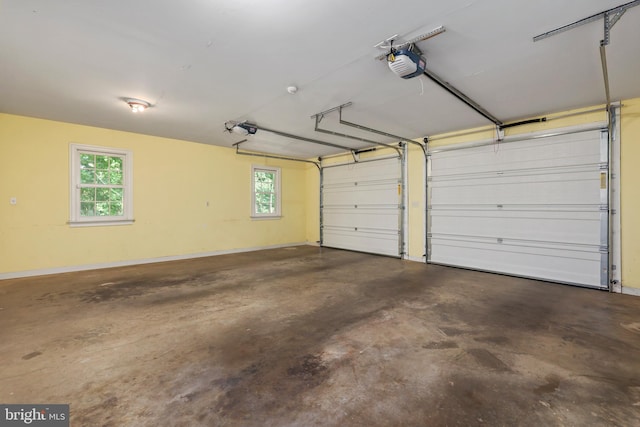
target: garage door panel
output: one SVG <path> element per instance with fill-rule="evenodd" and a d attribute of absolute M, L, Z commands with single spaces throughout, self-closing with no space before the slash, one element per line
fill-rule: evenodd
<path fill-rule="evenodd" d="M 347 182 L 357 182 L 383 180 L 397 180 L 398 174 L 397 170 L 399 162 L 398 158 L 391 158 L 389 159 L 382 159 L 374 161 L 361 162 L 348 165 L 330 166 L 324 168 L 325 175 L 323 181 L 324 185 L 329 186 L 333 184 L 339 184 Z"/>
<path fill-rule="evenodd" d="M 324 206 L 328 207 L 335 206 L 357 205 L 384 206 L 385 201 L 397 208 L 398 202 L 398 181 L 390 183 L 385 183 L 374 185 L 363 185 L 344 187 L 325 187 L 323 192 Z"/>
<path fill-rule="evenodd" d="M 451 180 L 431 180 L 432 198 L 440 203 L 450 204 L 462 201 L 469 203 L 521 204 L 528 203 L 555 205 L 556 204 L 600 204 L 600 168 L 591 171 L 564 173 L 545 173 L 529 176 L 498 176 Z"/>
<path fill-rule="evenodd" d="M 325 227 L 334 226 L 338 226 L 352 228 L 362 227 L 362 224 L 367 224 L 367 228 L 371 228 L 380 230 L 397 232 L 398 226 L 398 218 L 397 209 L 387 209 L 381 208 L 365 209 L 339 209 L 341 208 L 329 209 L 325 208 L 323 216 L 323 223 Z"/>
<path fill-rule="evenodd" d="M 599 212 L 508 212 L 490 211 L 469 213 L 452 210 L 439 210 L 432 213 L 432 228 L 443 234 L 454 234 L 466 236 L 472 236 L 482 229 L 483 236 L 492 238 L 536 240 L 543 241 L 559 241 L 580 244 L 590 244 L 599 245 L 601 220 Z"/>
<path fill-rule="evenodd" d="M 560 282 L 580 284 L 596 287 L 600 287 L 601 255 L 596 248 L 583 248 L 551 247 L 510 244 L 487 243 L 439 238 L 434 237 L 433 246 L 437 248 L 437 262 L 448 265 L 503 273 L 535 278 L 545 278 Z"/>
<path fill-rule="evenodd" d="M 588 179 L 595 177 L 601 172 L 600 163 L 586 165 L 558 167 L 554 168 L 545 168 L 523 169 L 518 171 L 497 169 L 488 172 L 478 173 L 472 173 L 468 172 L 461 174 L 452 174 L 444 176 L 439 175 L 431 178 L 431 182 L 443 187 L 452 187 L 464 185 L 499 185 L 503 183 L 520 183 L 546 181 L 562 181 L 567 180 L 571 181 Z"/>
<path fill-rule="evenodd" d="M 606 133 L 599 129 L 505 143 L 495 146 L 478 146 L 431 153 L 428 182 L 429 196 L 429 250 L 428 259 L 432 262 L 598 287 L 607 287 L 603 264 L 606 272 L 608 218 Z"/>
<path fill-rule="evenodd" d="M 394 230 L 385 232 L 380 230 L 374 229 L 359 228 L 357 231 L 351 228 L 334 226 L 325 226 L 323 233 L 323 246 L 378 254 L 392 256 L 398 256 L 398 232 Z"/>
<path fill-rule="evenodd" d="M 537 140 L 503 144 L 496 146 L 491 145 L 474 148 L 470 151 L 465 149 L 439 153 L 439 164 L 435 166 L 434 172 L 440 176 L 465 173 L 472 169 L 477 172 L 488 172 L 498 170 L 512 170 L 516 171 L 544 167 L 557 167 L 595 164 L 600 162 L 600 147 L 596 144 L 589 144 L 593 139 L 592 135 L 575 134 L 562 136 L 571 140 L 558 141 L 557 138 L 548 142 Z"/>
<path fill-rule="evenodd" d="M 564 158 L 551 157 L 547 159 L 525 160 L 518 160 L 504 159 L 493 154 L 476 159 L 472 162 L 469 158 L 469 164 L 461 165 L 457 163 L 460 160 L 465 160 L 459 156 L 446 159 L 448 164 L 442 164 L 438 166 L 436 171 L 439 176 L 443 177 L 463 175 L 471 169 L 479 173 L 492 173 L 496 171 L 513 172 L 527 171 L 537 169 L 567 168 L 594 165 L 598 165 L 600 161 L 599 155 L 591 154 L 586 155 L 574 156 L 570 159 Z M 527 156 L 530 154 L 524 153 L 519 153 L 523 156 Z M 483 162 L 481 165 L 473 164 L 476 162 Z"/>

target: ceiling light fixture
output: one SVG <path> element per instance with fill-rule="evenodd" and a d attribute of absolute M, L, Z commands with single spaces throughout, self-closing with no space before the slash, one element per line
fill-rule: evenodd
<path fill-rule="evenodd" d="M 140 113 L 145 111 L 146 109 L 151 107 L 151 104 L 149 102 L 137 99 L 126 99 L 125 101 L 129 106 L 130 107 L 132 112 L 135 113 Z"/>

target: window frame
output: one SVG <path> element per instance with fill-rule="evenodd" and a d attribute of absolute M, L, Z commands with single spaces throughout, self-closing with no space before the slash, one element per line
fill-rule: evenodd
<path fill-rule="evenodd" d="M 252 165 L 251 170 L 251 219 L 278 219 L 282 217 L 281 206 L 282 195 L 281 186 L 281 168 L 277 167 L 261 165 Z M 257 171 L 271 172 L 275 174 L 275 197 L 276 201 L 275 206 L 275 212 L 271 213 L 260 213 L 256 212 L 256 200 L 255 175 Z"/>
<path fill-rule="evenodd" d="M 69 156 L 69 177 L 70 189 L 69 196 L 70 204 L 69 219 L 68 224 L 73 227 L 82 226 L 100 226 L 123 225 L 133 224 L 134 220 L 133 215 L 133 152 L 130 150 L 73 143 L 70 143 Z M 97 216 L 85 217 L 80 214 L 80 190 L 82 186 L 80 180 L 81 173 L 80 160 L 80 156 L 84 153 L 88 153 L 93 155 L 114 156 L 118 156 L 123 158 L 123 170 L 124 174 L 123 187 L 124 192 L 123 203 L 123 216 Z"/>

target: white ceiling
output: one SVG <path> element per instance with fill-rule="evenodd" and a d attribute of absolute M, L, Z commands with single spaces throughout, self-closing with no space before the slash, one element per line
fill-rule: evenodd
<path fill-rule="evenodd" d="M 65 0 L 0 0 L 0 112 L 57 120 L 225 146 L 243 138 L 224 132 L 225 120 L 248 120 L 260 126 L 350 147 L 362 147 L 370 144 L 314 132 L 312 115 L 350 101 L 354 104 L 344 110 L 344 119 L 410 138 L 488 124 L 487 120 L 423 76 L 403 81 L 389 70 L 385 62 L 372 59 L 383 52 L 372 46 L 395 33 L 407 39 L 443 25 L 447 32 L 418 44 L 427 58 L 427 68 L 441 76 L 504 122 L 566 109 L 604 103 L 605 96 L 598 42 L 603 38 L 603 20 L 594 22 L 535 43 L 531 37 L 619 5 L 625 0 L 326 0 L 322 1 L 260 0 Z M 630 8 L 612 30 L 607 53 L 612 99 L 640 97 L 640 50 L 640 7 Z M 327 155 L 341 150 L 259 132 L 243 148 L 299 157 Z M 385 142 L 392 141 L 339 125 L 337 113 L 330 113 L 321 122 L 321 127 Z M 121 98 L 147 99 L 154 107 L 142 114 L 132 114 Z M 295 84 L 300 90 L 293 96 L 285 88 Z"/>

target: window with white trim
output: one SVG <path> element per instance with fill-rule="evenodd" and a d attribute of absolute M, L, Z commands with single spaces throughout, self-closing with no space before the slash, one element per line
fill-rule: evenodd
<path fill-rule="evenodd" d="M 133 198 L 132 189 L 133 154 L 130 150 L 117 149 L 76 144 L 70 144 L 70 219 L 69 224 L 73 226 L 114 225 L 131 224 L 133 220 Z"/>
<path fill-rule="evenodd" d="M 280 168 L 252 165 L 252 217 L 257 218 L 277 218 L 281 216 Z"/>

